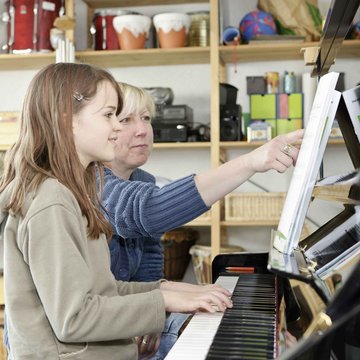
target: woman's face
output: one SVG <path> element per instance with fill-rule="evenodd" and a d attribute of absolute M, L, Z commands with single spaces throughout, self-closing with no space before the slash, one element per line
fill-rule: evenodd
<path fill-rule="evenodd" d="M 123 111 L 118 117 L 117 132 L 116 131 L 117 138 L 115 142 L 115 158 L 112 164 L 117 170 L 118 175 L 122 175 L 123 178 L 130 172 L 146 163 L 153 147 L 153 132 L 150 113 L 146 108 L 135 113 L 127 113 Z"/>
<path fill-rule="evenodd" d="M 118 102 L 117 94 L 111 83 L 107 81 L 102 81 L 98 86 L 96 95 L 81 109 L 81 111 L 73 116 L 73 130 L 75 146 L 80 160 L 85 168 L 93 161 L 111 161 L 114 157 L 114 146 L 117 134 L 113 131 L 117 121 L 116 114 L 116 110 Z M 83 99 L 82 101 L 87 101 Z"/>

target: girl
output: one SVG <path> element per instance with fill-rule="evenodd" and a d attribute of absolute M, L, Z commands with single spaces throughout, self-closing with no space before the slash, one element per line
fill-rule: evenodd
<path fill-rule="evenodd" d="M 201 287 L 161 281 L 144 283 L 131 283 L 116 281 L 111 272 L 107 239 L 111 237 L 111 228 L 100 210 L 101 198 L 97 197 L 95 167 L 113 159 L 118 122 L 116 117 L 122 109 L 122 97 L 116 82 L 108 72 L 84 64 L 59 63 L 50 65 L 39 72 L 30 83 L 21 112 L 19 138 L 6 155 L 3 176 L 0 181 L 0 236 L 4 246 L 5 300 L 11 359 L 87 359 L 137 359 L 138 351 L 134 337 L 162 331 L 167 312 L 214 311 L 215 306 L 222 311 L 232 306 L 228 291 L 216 285 Z"/>

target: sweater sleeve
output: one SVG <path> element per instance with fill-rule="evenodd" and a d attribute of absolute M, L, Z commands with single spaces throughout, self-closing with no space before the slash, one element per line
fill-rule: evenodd
<path fill-rule="evenodd" d="M 36 294 L 39 298 L 53 330 L 60 341 L 71 342 L 85 342 L 124 339 L 153 332 L 160 332 L 165 322 L 165 304 L 157 283 L 130 283 L 117 282 L 112 275 L 109 268 L 108 247 L 105 239 L 87 240 L 84 224 L 75 213 L 63 206 L 53 205 L 37 213 L 28 220 L 22 235 L 21 250 L 28 265 L 36 288 Z M 133 321 L 140 317 L 142 321 Z"/>
<path fill-rule="evenodd" d="M 103 203 L 107 213 L 108 218 L 117 234 L 125 238 L 145 237 L 159 237 L 165 232 L 183 225 L 197 217 L 209 209 L 202 199 L 195 184 L 194 175 L 188 176 L 168 184 L 161 188 L 158 187 L 152 183 L 146 183 L 139 181 L 125 181 L 117 177 L 108 169 L 106 169 L 104 182 Z"/>

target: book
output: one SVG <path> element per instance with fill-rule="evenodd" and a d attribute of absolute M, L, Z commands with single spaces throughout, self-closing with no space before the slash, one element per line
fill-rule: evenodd
<path fill-rule="evenodd" d="M 356 87 L 343 92 L 342 96 L 346 105 L 352 123 L 354 128 L 355 133 L 357 136 L 358 141 L 360 142 L 360 85 L 356 86 Z"/>
<path fill-rule="evenodd" d="M 330 221 L 325 234 L 322 236 L 320 241 L 318 240 L 312 244 L 310 238 L 305 249 L 305 254 L 306 258 L 316 264 L 315 269 L 316 274 L 323 279 L 325 279 L 354 259 L 359 258 L 360 254 L 360 209 L 355 207 L 355 211 L 352 213 L 349 211 L 345 211 L 338 217 L 345 217 L 345 221 L 340 221 L 334 226 L 330 225 L 337 223 L 334 221 Z"/>
<path fill-rule="evenodd" d="M 279 224 L 273 240 L 273 247 L 279 251 L 286 254 L 290 254 L 298 245 L 307 210 L 310 202 L 314 185 L 315 185 L 320 166 L 340 99 L 341 93 L 334 90 L 340 73 L 330 72 L 322 77 L 319 82 L 312 107 L 308 124 L 305 130 L 304 136 L 292 178 L 281 215 Z"/>

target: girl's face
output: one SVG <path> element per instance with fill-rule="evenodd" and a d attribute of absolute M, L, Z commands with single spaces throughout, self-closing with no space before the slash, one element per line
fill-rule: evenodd
<path fill-rule="evenodd" d="M 115 142 L 115 159 L 113 162 L 112 166 L 117 169 L 117 174 L 124 178 L 130 172 L 143 165 L 147 161 L 152 149 L 153 143 L 153 129 L 152 129 L 150 113 L 147 109 L 143 109 L 135 113 L 130 113 L 122 112 L 118 117 L 117 134 L 117 139 Z"/>
<path fill-rule="evenodd" d="M 80 112 L 73 116 L 73 130 L 75 146 L 80 160 L 85 169 L 92 161 L 111 161 L 114 157 L 114 147 L 116 136 L 114 130 L 117 120 L 116 115 L 116 111 L 118 100 L 116 92 L 111 83 L 107 81 L 102 81 L 98 86 L 96 95 L 82 108 Z"/>

